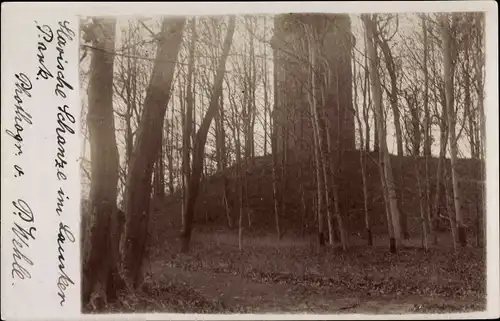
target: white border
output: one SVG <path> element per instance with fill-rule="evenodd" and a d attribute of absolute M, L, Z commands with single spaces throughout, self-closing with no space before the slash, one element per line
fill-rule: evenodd
<path fill-rule="evenodd" d="M 6 27 L 5 17 L 20 19 L 28 11 L 42 17 L 56 14 L 63 17 L 98 15 L 156 15 L 160 12 L 171 15 L 186 15 L 258 14 L 285 12 L 344 12 L 349 13 L 374 12 L 391 12 L 486 11 L 486 63 L 485 104 L 487 124 L 487 209 L 488 213 L 487 240 L 487 272 L 488 276 L 487 289 L 488 298 L 487 312 L 481 313 L 453 314 L 376 315 L 346 314 L 337 315 L 263 314 L 153 314 L 87 315 L 77 317 L 88 319 L 114 319 L 118 318 L 158 320 L 173 319 L 233 320 L 268 319 L 280 320 L 289 319 L 356 319 L 360 318 L 381 319 L 399 319 L 403 318 L 420 319 L 434 318 L 439 319 L 458 318 L 456 319 L 498 317 L 500 297 L 499 292 L 499 246 L 498 183 L 499 179 L 498 166 L 498 35 L 498 17 L 496 1 L 463 1 L 373 2 L 199 2 L 177 2 L 163 3 L 141 2 L 129 3 L 99 2 L 31 3 L 11 2 L 2 4 L 2 39 L 10 41 L 16 41 L 13 35 L 6 37 L 9 31 Z M 2 41 L 2 70 L 4 70 L 4 56 L 10 54 L 7 50 L 9 44 Z M 2 174 L 2 200 L 8 195 Z M 4 160 L 5 150 L 2 142 L 2 172 L 4 172 Z M 4 76 L 2 72 L 2 92 L 6 86 Z M 4 232 L 4 212 L 2 209 L 2 232 Z M 2 282 L 2 297 L 5 298 L 4 293 L 6 283 Z M 6 272 L 2 264 L 2 280 Z M 2 313 L 10 307 L 2 305 Z M 75 104 L 79 105 L 78 94 Z M 6 102 L 2 96 L 2 106 Z M 76 317 L 75 313 L 70 313 L 72 317 Z M 42 298 L 47 293 L 40 293 Z M 6 135 L 2 135 L 3 143 Z M 64 318 L 70 318 L 69 313 Z M 22 37 L 21 33 L 16 37 Z"/>

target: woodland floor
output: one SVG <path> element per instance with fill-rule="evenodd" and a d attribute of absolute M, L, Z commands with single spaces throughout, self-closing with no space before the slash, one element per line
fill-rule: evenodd
<path fill-rule="evenodd" d="M 440 247 L 431 248 L 427 253 L 420 248 L 420 239 L 409 240 L 397 254 L 389 254 L 386 239 L 375 239 L 374 247 L 368 247 L 363 240 L 352 238 L 347 254 L 337 247 L 326 247 L 321 254 L 312 239 L 294 239 L 285 237 L 278 243 L 275 236 L 245 236 L 242 251 L 238 248 L 237 232 L 223 232 L 211 233 L 194 231 L 190 254 L 179 254 L 178 243 L 172 239 L 163 241 L 152 250 L 148 274 L 143 288 L 135 293 L 127 293 L 122 296 L 119 304 L 109 307 L 111 311 L 132 312 L 196 313 L 427 313 L 480 311 L 485 309 L 485 250 L 472 247 L 464 248 L 457 257 L 445 236 L 440 239 Z"/>

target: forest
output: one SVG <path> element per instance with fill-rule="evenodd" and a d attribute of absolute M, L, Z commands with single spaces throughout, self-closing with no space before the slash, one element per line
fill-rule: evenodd
<path fill-rule="evenodd" d="M 454 13 L 320 14 L 304 13 L 263 15 L 123 17 L 85 17 L 80 21 L 81 163 L 81 225 L 82 311 L 88 313 L 153 312 L 209 313 L 405 313 L 483 311 L 486 302 L 485 113 L 485 37 L 483 12 Z"/>

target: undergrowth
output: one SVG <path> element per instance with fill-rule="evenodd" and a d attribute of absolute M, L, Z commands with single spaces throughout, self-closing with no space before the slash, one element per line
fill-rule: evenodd
<path fill-rule="evenodd" d="M 180 254 L 171 239 L 163 246 L 159 245 L 152 249 L 152 254 L 149 275 L 141 289 L 134 292 L 121 294 L 119 302 L 107 307 L 107 312 L 232 313 L 286 311 L 299 312 L 305 309 L 310 312 L 333 311 L 344 313 L 356 311 L 348 308 L 335 310 L 339 300 L 348 298 L 357 301 L 353 306 L 362 306 L 365 301 L 377 301 L 383 312 L 385 303 L 400 302 L 410 306 L 409 313 L 429 313 L 477 311 L 485 308 L 485 254 L 483 250 L 471 247 L 460 249 L 457 256 L 449 246 L 433 247 L 428 252 L 413 246 L 401 248 L 397 254 L 390 254 L 385 246 L 377 245 L 373 247 L 354 245 L 346 253 L 337 247 L 327 247 L 320 251 L 308 241 L 287 240 L 266 242 L 261 238 L 247 237 L 243 249 L 239 250 L 236 236 L 231 234 L 209 235 L 198 233 L 188 254 Z M 216 282 L 228 298 L 242 296 L 238 302 L 224 299 L 211 289 Z M 266 291 L 270 291 L 268 298 L 262 298 L 260 293 L 251 293 L 254 285 L 265 286 Z M 248 289 L 243 292 L 225 285 L 237 282 L 245 283 Z M 199 276 L 191 279 L 183 278 L 180 274 Z M 367 306 L 366 310 L 371 311 L 375 308 Z"/>

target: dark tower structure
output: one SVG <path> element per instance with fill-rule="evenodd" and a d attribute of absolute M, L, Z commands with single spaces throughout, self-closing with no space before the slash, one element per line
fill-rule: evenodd
<path fill-rule="evenodd" d="M 318 107 L 325 117 L 332 146 L 335 150 L 339 144 L 341 149 L 355 149 L 355 135 L 354 112 L 352 98 L 352 51 L 354 43 L 354 38 L 351 32 L 351 24 L 349 16 L 345 14 L 293 14 L 276 15 L 274 23 L 274 35 L 271 42 L 274 52 L 275 96 L 276 129 L 278 149 L 280 153 L 285 150 L 293 154 L 311 153 L 312 149 L 312 126 L 310 119 L 308 96 L 309 67 L 308 54 L 308 40 L 305 26 L 314 28 L 317 35 L 319 50 L 317 79 L 320 84 L 329 83 L 325 91 L 314 93 L 319 96 L 322 103 Z"/>

